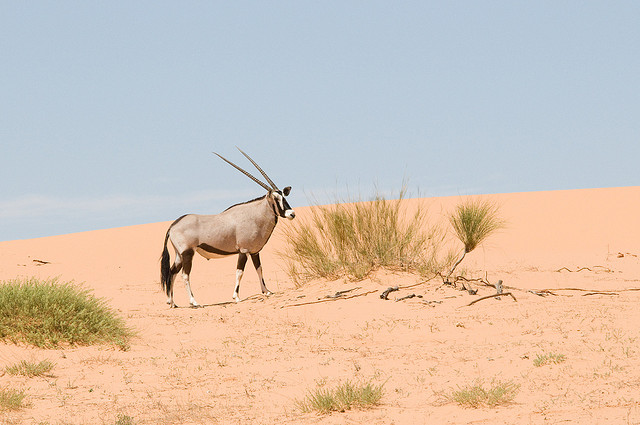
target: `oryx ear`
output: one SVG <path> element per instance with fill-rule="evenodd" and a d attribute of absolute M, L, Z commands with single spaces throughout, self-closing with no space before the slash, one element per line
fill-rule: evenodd
<path fill-rule="evenodd" d="M 291 190 L 291 188 L 292 187 L 288 186 L 284 188 L 282 192 L 283 192 L 284 196 L 288 196 Z"/>

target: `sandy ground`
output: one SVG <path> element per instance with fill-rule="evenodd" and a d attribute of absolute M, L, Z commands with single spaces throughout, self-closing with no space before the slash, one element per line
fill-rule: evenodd
<path fill-rule="evenodd" d="M 102 297 L 139 333 L 128 352 L 109 347 L 86 347 L 45 350 L 0 343 L 0 386 L 26 390 L 30 407 L 17 412 L 0 413 L 0 424 L 113 424 L 131 417 L 134 424 L 345 424 L 538 424 L 543 423 L 640 424 L 640 291 L 628 290 L 640 287 L 640 187 L 495 195 L 482 197 L 496 200 L 510 225 L 468 256 L 462 264 L 469 277 L 486 277 L 493 282 L 501 278 L 517 298 L 488 299 L 466 307 L 472 300 L 495 291 L 481 285 L 477 296 L 443 285 L 437 280 L 391 294 L 389 302 L 378 297 L 386 287 L 420 282 L 416 276 L 384 273 L 363 282 L 314 282 L 296 289 L 275 251 L 287 248 L 281 230 L 289 223 L 282 221 L 262 254 L 267 284 L 275 294 L 267 298 L 260 295 L 256 276 L 249 262 L 241 290 L 242 303 L 215 305 L 231 300 L 236 258 L 208 261 L 197 257 L 192 275 L 193 290 L 203 309 L 169 309 L 159 288 L 159 258 L 168 222 L 29 240 L 0 242 L 0 280 L 31 276 L 75 281 Z M 385 393 L 380 406 L 369 410 L 354 410 L 326 415 L 299 412 L 294 401 L 319 386 L 334 387 L 348 380 L 384 383 Z M 490 384 L 492 380 L 511 381 L 521 386 L 513 404 L 493 408 L 464 408 L 443 399 L 442 394 L 479 381 Z M 56 362 L 51 377 L 28 378 L 1 374 L 5 367 L 24 360 Z M 433 220 L 442 220 L 461 197 L 409 201 L 427 203 Z M 353 287 L 351 294 L 373 293 L 349 299 L 296 306 Z M 535 367 L 534 358 L 547 352 L 565 355 L 563 363 Z M 175 302 L 183 306 L 189 302 L 178 276 Z M 542 297 L 528 291 L 550 289 L 557 295 Z M 397 302 L 395 298 L 413 293 L 423 297 Z M 589 291 L 562 290 L 557 288 L 582 288 Z M 297 208 L 298 218 L 309 212 Z"/>

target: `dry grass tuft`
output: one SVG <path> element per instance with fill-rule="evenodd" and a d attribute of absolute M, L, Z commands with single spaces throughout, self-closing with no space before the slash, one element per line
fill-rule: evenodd
<path fill-rule="evenodd" d="M 341 412 L 355 408 L 363 409 L 372 407 L 379 404 L 384 392 L 383 385 L 375 385 L 371 383 L 361 384 L 354 384 L 348 381 L 347 382 L 333 389 L 318 388 L 314 391 L 310 391 L 308 395 L 302 400 L 296 402 L 297 407 L 304 413 L 315 411 L 322 414 L 326 414 L 335 411 Z"/>
<path fill-rule="evenodd" d="M 494 407 L 511 403 L 519 391 L 520 385 L 510 381 L 492 381 L 490 386 L 486 387 L 482 381 L 478 380 L 472 385 L 461 387 L 448 393 L 439 394 L 448 402 L 453 402 L 465 407 L 477 408 L 483 406 Z"/>
<path fill-rule="evenodd" d="M 22 408 L 29 406 L 25 401 L 26 396 L 27 396 L 25 392 L 9 388 L 2 388 L 0 391 L 0 412 L 5 411 L 11 411 L 18 410 Z"/>
<path fill-rule="evenodd" d="M 539 367 L 550 364 L 558 364 L 563 362 L 567 359 L 564 354 L 549 353 L 541 355 L 539 353 L 533 361 L 534 367 Z"/>
<path fill-rule="evenodd" d="M 285 230 L 291 248 L 279 254 L 288 260 L 289 274 L 298 286 L 312 279 L 319 278 L 334 279 L 346 277 L 352 280 L 361 280 L 380 268 L 396 271 L 405 271 L 417 273 L 424 276 L 436 274 L 443 266 L 437 259 L 444 237 L 444 232 L 428 223 L 424 207 L 419 209 L 412 214 L 408 213 L 404 201 L 406 190 L 402 189 L 397 200 L 386 200 L 378 194 L 369 202 L 337 202 L 333 205 L 312 207 L 312 216 L 310 220 L 297 222 Z"/>
<path fill-rule="evenodd" d="M 5 369 L 8 374 L 15 375 L 20 375 L 28 377 L 46 376 L 52 370 L 55 365 L 56 364 L 48 360 L 43 360 L 37 363 L 23 360 L 16 364 L 11 366 L 7 366 Z"/>

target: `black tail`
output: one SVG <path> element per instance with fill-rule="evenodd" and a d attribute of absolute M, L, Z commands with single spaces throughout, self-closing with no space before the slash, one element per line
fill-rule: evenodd
<path fill-rule="evenodd" d="M 167 242 L 169 237 L 169 233 L 170 227 L 167 231 L 164 243 L 164 249 L 162 253 L 161 260 L 161 285 L 164 292 L 168 295 L 169 297 L 172 289 L 173 279 L 172 280 L 173 274 L 170 265 L 170 257 L 169 252 L 167 246 Z"/>

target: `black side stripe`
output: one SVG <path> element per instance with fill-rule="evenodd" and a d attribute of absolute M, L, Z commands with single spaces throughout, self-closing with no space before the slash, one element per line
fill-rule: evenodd
<path fill-rule="evenodd" d="M 201 244 L 197 246 L 207 252 L 219 255 L 231 255 L 236 254 L 240 251 L 230 252 L 221 250 L 204 243 Z"/>

